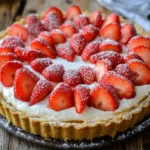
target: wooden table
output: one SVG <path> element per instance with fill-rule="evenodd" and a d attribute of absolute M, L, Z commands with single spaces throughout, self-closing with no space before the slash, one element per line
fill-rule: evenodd
<path fill-rule="evenodd" d="M 76 4 L 80 6 L 80 7 L 83 11 L 87 10 L 92 11 L 96 9 L 100 9 L 100 10 L 104 9 L 96 2 L 98 1 L 90 0 L 24 0 L 20 1 L 16 0 L 10 0 L 6 2 L 6 0 L 0 0 L 0 30 L 6 29 L 5 28 L 9 25 L 11 25 L 13 21 L 18 20 L 22 17 L 26 17 L 29 13 L 40 13 L 48 8 L 49 6 L 54 5 L 62 9 L 62 10 L 66 10 L 70 5 Z M 16 137 L 8 133 L 4 130 L 0 128 L 0 150 L 48 150 L 47 148 L 30 143 Z M 150 128 L 148 128 L 148 129 L 137 136 L 130 139 L 121 143 L 107 148 L 103 148 L 103 150 L 150 150 Z"/>

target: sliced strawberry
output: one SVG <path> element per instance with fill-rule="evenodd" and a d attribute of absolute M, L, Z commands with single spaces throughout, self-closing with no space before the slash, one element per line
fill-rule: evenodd
<path fill-rule="evenodd" d="M 83 66 L 79 68 L 79 73 L 81 77 L 83 83 L 88 84 L 92 84 L 95 80 L 95 76 L 94 72 L 92 68 L 87 66 Z"/>
<path fill-rule="evenodd" d="M 52 64 L 52 63 L 51 59 L 47 58 L 38 58 L 30 62 L 30 66 L 36 71 L 42 73 L 43 70 L 47 67 Z"/>
<path fill-rule="evenodd" d="M 99 60 L 97 61 L 94 69 L 96 77 L 96 79 L 99 83 L 101 79 L 106 72 L 112 69 L 112 64 L 110 60 L 106 59 L 102 60 Z"/>
<path fill-rule="evenodd" d="M 71 107 L 73 107 L 74 103 L 73 98 L 73 94 L 72 90 L 69 86 L 68 84 L 64 83 L 59 83 L 55 88 L 50 95 L 49 100 L 49 107 L 54 110 L 57 111 L 59 111 L 70 108 Z"/>
<path fill-rule="evenodd" d="M 29 30 L 30 35 L 34 37 L 37 37 L 40 33 L 41 32 L 46 30 L 44 24 L 39 20 L 41 19 L 38 19 L 35 15 L 31 14 L 27 16 L 26 23 Z"/>
<path fill-rule="evenodd" d="M 44 31 L 40 33 L 38 37 L 39 38 L 43 38 L 50 46 L 54 48 L 55 46 L 55 42 L 50 33 L 51 32 L 45 31 Z"/>
<path fill-rule="evenodd" d="M 32 92 L 32 93 L 29 104 L 31 106 L 41 101 L 53 90 L 53 86 L 52 83 L 46 80 L 39 80 L 35 86 Z"/>
<path fill-rule="evenodd" d="M 21 63 L 18 61 L 9 61 L 5 63 L 2 67 L 0 73 L 0 78 L 1 82 L 5 87 L 9 87 L 13 86 L 14 78 L 16 70 L 23 67 Z"/>
<path fill-rule="evenodd" d="M 63 81 L 73 87 L 77 85 L 82 83 L 81 80 L 81 79 L 80 75 L 78 71 L 73 69 L 68 69 L 70 70 L 66 70 L 63 75 Z"/>
<path fill-rule="evenodd" d="M 100 51 L 112 51 L 120 53 L 122 52 L 122 48 L 120 44 L 117 42 L 113 40 L 107 39 L 108 40 L 104 40 L 101 44 L 99 48 Z"/>
<path fill-rule="evenodd" d="M 112 23 L 116 23 L 120 25 L 120 22 L 118 14 L 114 13 L 111 13 L 113 14 L 108 15 L 102 25 L 102 27 L 106 26 Z"/>
<path fill-rule="evenodd" d="M 17 56 L 19 60 L 24 61 L 26 61 L 28 51 L 30 51 L 28 49 L 21 47 L 15 47 L 14 52 Z"/>
<path fill-rule="evenodd" d="M 67 11 L 66 14 L 66 18 L 70 20 L 74 20 L 76 17 L 82 13 L 79 7 L 75 5 L 71 6 Z"/>
<path fill-rule="evenodd" d="M 119 104 L 119 100 L 115 91 L 114 87 L 109 83 L 102 81 L 101 80 L 100 84 L 93 89 L 90 96 L 90 105 L 98 109 L 105 111 L 114 111 L 118 108 Z"/>
<path fill-rule="evenodd" d="M 47 55 L 49 57 L 53 59 L 56 58 L 56 54 L 52 47 L 43 39 L 41 38 L 39 39 L 38 38 L 34 39 L 30 44 L 30 46 L 32 49 L 36 49 L 41 51 Z"/>
<path fill-rule="evenodd" d="M 83 50 L 86 45 L 86 40 L 82 34 L 78 33 L 78 34 L 73 35 L 70 40 L 70 45 L 71 47 L 74 51 L 76 55 L 81 55 L 81 54 Z"/>
<path fill-rule="evenodd" d="M 15 54 L 11 53 L 2 53 L 4 54 L 0 54 L 0 67 L 2 67 L 6 62 L 10 61 L 17 60 L 17 56 Z"/>
<path fill-rule="evenodd" d="M 14 24 L 11 26 L 10 27 L 8 30 L 8 35 L 12 36 L 16 36 L 20 38 L 23 42 L 26 42 L 28 38 L 29 34 L 28 29 L 23 26 L 20 24 Z"/>
<path fill-rule="evenodd" d="M 99 31 L 99 35 L 105 38 L 105 39 L 108 38 L 116 41 L 119 42 L 121 38 L 121 34 L 120 27 L 119 25 L 115 23 L 112 23 L 107 25 L 100 29 L 102 30 Z"/>
<path fill-rule="evenodd" d="M 6 46 L 0 46 L 0 54 L 5 53 L 13 53 L 12 49 Z"/>
<path fill-rule="evenodd" d="M 64 34 L 61 30 L 57 29 L 53 30 L 52 29 L 51 35 L 54 40 L 56 44 L 63 43 L 66 41 L 66 38 Z"/>
<path fill-rule="evenodd" d="M 98 28 L 91 24 L 88 25 L 83 28 L 83 32 L 82 33 L 86 40 L 88 42 L 92 41 L 94 39 L 98 33 Z"/>
<path fill-rule="evenodd" d="M 136 59 L 133 59 L 129 61 L 128 64 L 129 67 L 133 74 L 132 77 L 133 75 L 133 82 L 136 84 L 134 85 L 139 85 L 150 84 L 150 69 L 146 64 L 141 61 Z"/>
<path fill-rule="evenodd" d="M 70 47 L 69 43 L 61 43 L 63 44 L 58 44 L 56 47 L 56 51 L 58 55 L 58 56 L 71 62 L 73 62 L 75 57 L 75 53 L 74 52 Z"/>
<path fill-rule="evenodd" d="M 90 22 L 95 26 L 99 28 L 101 27 L 102 21 L 102 15 L 100 11 L 99 10 L 95 10 L 90 16 Z"/>
<path fill-rule="evenodd" d="M 81 85 L 76 86 L 74 89 L 74 99 L 76 110 L 77 113 L 81 114 L 85 108 L 88 101 L 89 101 L 90 95 L 90 89 L 86 86 L 81 84 Z"/>
<path fill-rule="evenodd" d="M 92 63 L 96 63 L 98 59 L 99 60 L 107 59 L 111 61 L 112 65 L 113 68 L 117 66 L 119 64 L 124 63 L 124 59 L 123 56 L 122 56 L 118 53 L 111 51 L 103 51 L 105 52 L 100 52 L 91 56 L 90 58 L 90 62 Z"/>
<path fill-rule="evenodd" d="M 66 21 L 60 28 L 60 29 L 65 35 L 65 36 L 69 38 L 77 32 L 77 31 L 75 27 L 73 22 L 71 21 Z"/>
<path fill-rule="evenodd" d="M 62 64 L 53 64 L 47 67 L 42 71 L 42 75 L 48 80 L 54 82 L 61 82 L 62 80 L 62 79 L 64 72 L 64 68 Z"/>
<path fill-rule="evenodd" d="M 141 36 L 135 36 L 133 37 L 129 40 L 128 45 L 129 50 L 131 50 L 139 46 L 144 46 L 150 48 L 150 38 Z"/>
<path fill-rule="evenodd" d="M 134 86 L 131 81 L 119 74 L 113 71 L 109 71 L 103 76 L 102 80 L 103 80 L 112 84 L 114 87 L 116 91 L 118 96 L 120 99 L 125 98 L 129 99 L 134 97 L 135 95 L 135 91 Z"/>
<path fill-rule="evenodd" d="M 89 19 L 85 14 L 82 14 L 77 17 L 76 18 L 74 21 L 74 23 L 77 29 L 82 29 L 89 24 L 90 24 L 90 20 Z"/>
<path fill-rule="evenodd" d="M 30 71 L 26 68 L 21 68 L 17 70 L 15 75 L 14 84 L 14 93 L 16 98 L 22 101 L 26 101 L 26 102 L 30 101 L 30 99 L 32 92 L 34 88 L 34 87 L 38 81 L 39 79 L 34 73 Z"/>
<path fill-rule="evenodd" d="M 134 24 L 128 23 L 124 24 L 121 28 L 121 41 L 120 39 L 121 44 L 127 44 L 127 43 L 131 38 L 132 37 L 136 35 L 136 31 L 133 25 Z"/>

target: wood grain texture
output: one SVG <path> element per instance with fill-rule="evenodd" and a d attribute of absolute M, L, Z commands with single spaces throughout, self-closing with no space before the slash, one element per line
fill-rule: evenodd
<path fill-rule="evenodd" d="M 12 0 L 8 2 L 7 2 L 3 0 L 0 5 L 0 30 L 4 29 L 14 21 L 14 19 L 18 19 L 21 17 L 25 17 L 30 13 L 40 13 L 47 9 L 50 6 L 56 6 L 62 9 L 63 10 L 67 10 L 67 8 L 74 4 L 80 6 L 80 8 L 84 11 L 89 10 L 87 11 L 92 11 L 97 9 L 101 10 L 105 9 L 103 7 L 98 4 L 96 0 L 24 0 L 24 4 L 26 3 L 25 7 L 20 8 L 21 1 L 17 0 Z M 33 144 L 18 138 L 10 134 L 6 131 L 0 128 L 0 150 L 48 150 L 48 148 L 47 148 Z M 119 144 L 116 144 L 110 147 L 104 148 L 102 149 L 105 150 L 150 150 L 150 128 L 144 132 L 139 135 Z M 17 17 L 18 9 L 21 9 L 19 10 L 19 14 Z"/>

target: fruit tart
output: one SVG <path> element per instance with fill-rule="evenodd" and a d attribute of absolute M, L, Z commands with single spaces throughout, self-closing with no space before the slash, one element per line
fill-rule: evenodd
<path fill-rule="evenodd" d="M 145 31 L 141 28 L 124 19 L 114 12 L 106 16 L 97 10 L 89 14 L 83 13 L 78 6 L 71 6 L 64 14 L 59 8 L 51 7 L 40 15 L 29 14 L 26 19 L 16 22 L 1 33 L 0 50 L 0 113 L 10 122 L 28 132 L 34 134 L 47 138 L 51 138 L 67 140 L 71 140 L 92 139 L 98 137 L 109 136 L 114 137 L 118 132 L 122 132 L 132 127 L 150 113 L 150 100 L 149 96 L 150 92 L 150 42 L 149 33 Z"/>

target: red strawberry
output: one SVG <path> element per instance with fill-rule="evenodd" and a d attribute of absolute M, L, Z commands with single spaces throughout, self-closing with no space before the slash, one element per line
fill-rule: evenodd
<path fill-rule="evenodd" d="M 74 51 L 76 55 L 81 55 L 81 54 L 83 50 L 86 45 L 86 40 L 82 34 L 78 33 L 78 34 L 73 35 L 70 40 L 70 45 L 71 47 Z"/>
<path fill-rule="evenodd" d="M 115 23 L 112 23 L 107 25 L 100 29 L 102 30 L 99 31 L 99 35 L 105 38 L 105 39 L 108 38 L 116 41 L 119 42 L 121 38 L 121 34 L 120 27 L 119 25 Z"/>
<path fill-rule="evenodd" d="M 77 31 L 75 27 L 73 22 L 71 21 L 66 21 L 60 28 L 60 29 L 65 35 L 65 36 L 69 38 L 77 32 Z"/>
<path fill-rule="evenodd" d="M 64 72 L 64 68 L 62 64 L 53 64 L 47 67 L 42 71 L 42 75 L 48 80 L 54 82 L 61 82 L 62 81 L 62 77 Z"/>
<path fill-rule="evenodd" d="M 95 75 L 92 68 L 91 68 L 87 66 L 83 66 L 79 68 L 79 73 L 81 77 L 83 83 L 88 84 L 92 84 L 95 80 Z"/>
<path fill-rule="evenodd" d="M 128 45 L 129 50 L 131 50 L 139 46 L 144 46 L 150 48 L 150 38 L 141 36 L 135 36 L 133 37 L 129 40 Z"/>
<path fill-rule="evenodd" d="M 17 56 L 15 54 L 11 53 L 2 53 L 4 54 L 0 54 L 0 67 L 2 67 L 6 62 L 10 61 L 17 60 Z"/>
<path fill-rule="evenodd" d="M 102 80 L 103 80 L 112 84 L 114 87 L 116 91 L 118 96 L 120 99 L 125 98 L 130 99 L 128 98 L 133 98 L 135 95 L 135 91 L 134 86 L 131 81 L 119 74 L 113 71 L 109 71 L 103 76 Z"/>
<path fill-rule="evenodd" d="M 20 47 L 15 47 L 14 52 L 17 56 L 19 60 L 24 61 L 26 61 L 28 51 L 30 51 L 28 49 Z"/>
<path fill-rule="evenodd" d="M 63 81 L 73 87 L 79 84 L 81 84 L 81 79 L 80 75 L 78 71 L 73 69 L 68 69 L 70 70 L 66 70 L 63 75 Z"/>
<path fill-rule="evenodd" d="M 52 64 L 52 63 L 51 59 L 47 58 L 38 58 L 30 62 L 30 66 L 36 71 L 42 73 L 43 70 L 47 67 Z"/>
<path fill-rule="evenodd" d="M 120 53 L 122 52 L 122 48 L 120 44 L 117 42 L 113 40 L 108 39 L 106 40 L 105 40 L 101 43 L 100 48 L 99 46 L 100 51 L 112 51 Z"/>
<path fill-rule="evenodd" d="M 102 25 L 102 29 L 104 26 L 110 25 L 108 24 L 115 23 L 120 24 L 120 22 L 118 14 L 114 13 L 113 13 L 108 16 L 107 17 L 104 21 Z"/>
<path fill-rule="evenodd" d="M 11 26 L 10 27 L 8 30 L 8 35 L 12 36 L 16 36 L 20 38 L 23 42 L 26 42 L 28 38 L 29 34 L 28 29 L 23 26 L 20 24 L 14 24 Z"/>
<path fill-rule="evenodd" d="M 36 75 L 27 69 L 25 68 L 21 68 L 17 70 L 15 75 L 14 84 L 14 93 L 16 98 L 22 101 L 26 101 L 26 102 L 30 101 L 30 99 L 32 92 L 34 88 L 34 87 L 38 81 L 39 79 Z"/>
<path fill-rule="evenodd" d="M 45 31 L 45 27 L 44 24 L 39 20 L 41 19 L 38 19 L 35 15 L 31 14 L 27 16 L 26 23 L 28 27 L 30 35 L 34 37 L 36 37 L 41 33 L 39 32 Z"/>
<path fill-rule="evenodd" d="M 23 67 L 21 63 L 18 61 L 9 61 L 5 63 L 2 67 L 0 73 L 0 78 L 1 82 L 5 87 L 9 87 L 13 86 L 14 78 L 16 70 Z"/>
<path fill-rule="evenodd" d="M 132 37 L 136 35 L 136 31 L 133 25 L 134 24 L 128 23 L 124 24 L 121 28 L 121 41 L 120 39 L 121 44 L 127 44 L 127 43 L 130 39 Z"/>
<path fill-rule="evenodd" d="M 64 34 L 61 30 L 57 29 L 53 30 L 52 29 L 51 35 L 54 40 L 56 44 L 63 43 L 66 41 L 65 35 Z"/>
<path fill-rule="evenodd" d="M 68 84 L 64 83 L 59 83 L 55 88 L 50 95 L 49 100 L 49 107 L 54 110 L 57 111 L 59 111 L 70 108 L 71 106 L 72 108 L 74 104 L 73 99 L 73 94 L 72 90 L 69 86 Z"/>
<path fill-rule="evenodd" d="M 55 46 L 55 42 L 50 33 L 51 32 L 45 31 L 44 31 L 40 33 L 38 37 L 39 38 L 43 38 L 50 46 L 54 48 Z"/>
<path fill-rule="evenodd" d="M 5 46 L 9 48 L 13 51 L 15 47 L 20 46 L 20 47 L 24 47 L 24 44 L 23 43 L 18 37 L 14 36 L 8 36 L 4 38 L 1 44 L 3 46 Z"/>
<path fill-rule="evenodd" d="M 88 42 L 92 41 L 96 36 L 98 33 L 98 27 L 97 29 L 94 25 L 90 24 L 88 25 L 83 28 L 83 32 L 82 33 L 86 40 Z"/>
<path fill-rule="evenodd" d="M 90 58 L 90 62 L 92 63 L 96 63 L 98 59 L 99 60 L 108 59 L 111 61 L 112 65 L 113 68 L 117 66 L 119 64 L 124 63 L 124 59 L 123 56 L 122 56 L 118 53 L 111 51 L 103 51 L 105 52 L 100 52 L 91 56 Z"/>
<path fill-rule="evenodd" d="M 75 87 L 74 90 L 74 99 L 76 110 L 77 113 L 81 114 L 83 111 L 86 105 L 89 100 L 90 96 L 90 90 L 87 86 L 83 85 L 79 85 Z"/>
<path fill-rule="evenodd" d="M 35 39 L 30 43 L 30 46 L 32 49 L 36 49 L 41 51 L 47 55 L 49 57 L 53 59 L 57 58 L 56 57 L 56 54 L 52 47 L 43 39 L 42 38 L 38 39 L 39 38 Z"/>
<path fill-rule="evenodd" d="M 79 7 L 75 5 L 71 6 L 67 11 L 66 14 L 66 18 L 70 20 L 74 20 L 76 17 L 82 13 Z"/>
<path fill-rule="evenodd" d="M 77 29 L 82 29 L 89 24 L 90 24 L 90 20 L 89 19 L 86 15 L 82 14 L 77 17 L 76 18 L 74 21 L 74 23 Z"/>
<path fill-rule="evenodd" d="M 139 85 L 150 84 L 150 69 L 146 64 L 139 60 L 135 59 L 131 60 L 128 62 L 128 65 L 133 74 L 132 77 L 133 75 L 133 82 L 136 84 L 134 85 Z"/>
<path fill-rule="evenodd" d="M 56 51 L 59 57 L 62 57 L 64 59 L 69 60 L 67 61 L 73 62 L 75 57 L 75 53 L 74 52 L 70 47 L 69 43 L 61 43 L 63 44 L 58 44 L 56 47 Z"/>
<path fill-rule="evenodd" d="M 99 60 L 97 61 L 94 69 L 97 81 L 100 82 L 101 79 L 106 72 L 112 69 L 112 64 L 110 60 L 106 59 L 102 60 Z"/>
<path fill-rule="evenodd" d="M 5 53 L 13 53 L 12 49 L 6 46 L 0 46 L 0 54 Z"/>
<path fill-rule="evenodd" d="M 139 57 L 140 55 L 140 59 L 141 57 L 142 59 L 150 68 L 150 58 L 149 60 L 150 52 L 150 48 L 143 46 L 139 46 L 135 48 L 131 51 L 135 52 Z"/>
<path fill-rule="evenodd" d="M 102 23 L 102 15 L 100 11 L 99 10 L 95 10 L 90 16 L 90 22 L 97 27 L 100 28 Z"/>
<path fill-rule="evenodd" d="M 53 89 L 53 87 L 52 83 L 46 80 L 39 80 L 35 86 L 32 92 L 32 93 L 29 104 L 31 106 L 39 102 L 45 98 Z"/>
<path fill-rule="evenodd" d="M 102 81 L 101 81 L 99 85 L 95 87 L 91 93 L 90 98 L 90 105 L 98 109 L 105 111 L 114 111 L 118 108 L 119 104 L 119 100 L 115 91 L 114 87 L 110 84 L 106 82 Z"/>

